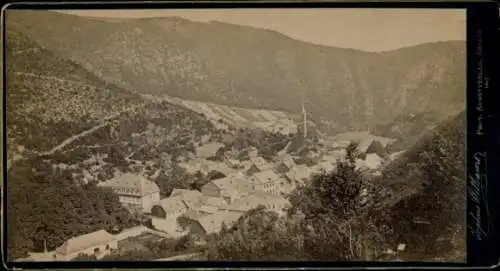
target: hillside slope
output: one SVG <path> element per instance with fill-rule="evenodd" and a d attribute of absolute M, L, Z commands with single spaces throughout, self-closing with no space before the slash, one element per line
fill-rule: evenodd
<path fill-rule="evenodd" d="M 412 148 L 385 169 L 379 181 L 379 185 L 384 188 L 384 194 L 375 196 L 386 204 L 393 205 L 391 209 L 395 231 L 402 234 L 393 237 L 398 241 L 408 244 L 409 249 L 431 255 L 441 255 L 452 252 L 453 248 L 462 247 L 456 251 L 464 253 L 465 237 L 466 176 L 465 171 L 465 125 L 466 115 L 464 111 L 454 118 L 443 123 L 427 134 Z M 464 254 L 452 256 L 463 261 Z"/>
<path fill-rule="evenodd" d="M 9 29 L 7 35 L 6 53 L 7 71 L 6 81 L 7 125 L 7 153 L 10 161 L 7 175 L 8 181 L 9 257 L 16 258 L 26 256 L 27 252 L 43 252 L 45 241 L 49 252 L 69 238 L 112 226 L 129 227 L 139 223 L 121 205 L 117 196 L 109 191 L 93 186 L 98 182 L 112 178 L 117 171 L 143 173 L 147 176 L 163 171 L 163 176 L 170 176 L 163 182 L 159 182 L 164 193 L 165 186 L 188 185 L 186 176 L 178 172 L 172 175 L 177 157 L 194 151 L 194 145 L 203 135 L 216 136 L 218 132 L 213 125 L 200 114 L 164 101 L 155 103 L 114 85 L 105 83 L 76 63 L 57 56 L 50 51 L 39 46 L 20 32 Z"/>
<path fill-rule="evenodd" d="M 165 146 L 188 149 L 204 134 L 216 135 L 215 127 L 201 115 L 182 107 L 164 101 L 155 103 L 114 85 L 105 83 L 75 63 L 58 57 L 51 52 L 42 48 L 19 32 L 9 29 L 7 36 L 6 56 L 7 68 L 7 127 L 9 160 L 19 155 L 29 156 L 46 152 L 50 154 L 85 148 L 88 156 L 97 152 L 108 152 L 110 147 L 121 149 L 123 153 L 131 153 L 140 148 L 144 151 L 152 148 L 156 154 Z"/>
<path fill-rule="evenodd" d="M 437 125 L 440 121 L 435 112 L 421 112 L 414 114 L 410 113 L 400 114 L 392 121 L 388 123 L 376 125 L 372 130 L 372 134 L 397 139 L 387 147 L 390 153 L 411 149 L 420 139 Z"/>
<path fill-rule="evenodd" d="M 370 125 L 392 121 L 397 115 L 408 112 L 435 112 L 439 120 L 459 112 L 465 104 L 465 42 L 442 42 L 401 49 L 385 53 L 368 53 L 354 50 L 315 45 L 292 39 L 278 32 L 217 22 L 200 23 L 178 18 L 125 19 L 116 22 L 41 11 L 7 11 L 7 27 L 17 29 L 35 39 L 42 45 L 81 64 L 97 75 L 126 89 L 152 94 L 166 94 L 192 100 L 237 106 L 288 111 L 295 112 L 300 111 L 302 98 L 313 115 L 330 121 L 340 131 L 350 128 L 365 128 Z"/>

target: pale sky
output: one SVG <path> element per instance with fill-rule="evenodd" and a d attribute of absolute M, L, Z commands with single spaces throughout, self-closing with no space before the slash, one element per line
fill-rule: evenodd
<path fill-rule="evenodd" d="M 339 9 L 311 9 L 215 9 L 139 10 L 77 10 L 63 12 L 83 16 L 117 18 L 135 18 L 176 16 L 195 21 L 207 22 L 213 20 L 274 30 L 296 39 L 319 44 L 345 48 L 351 48 L 369 51 L 384 51 L 431 42 L 451 40 L 466 40 L 466 11 L 457 9 Z"/>

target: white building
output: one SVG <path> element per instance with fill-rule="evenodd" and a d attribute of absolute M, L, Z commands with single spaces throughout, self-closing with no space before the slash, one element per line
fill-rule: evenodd
<path fill-rule="evenodd" d="M 139 175 L 129 173 L 125 173 L 107 181 L 98 184 L 98 186 L 111 188 L 119 197 L 119 201 L 130 210 L 142 212 L 149 210 L 154 202 L 160 201 L 160 190 L 157 184 Z"/>
<path fill-rule="evenodd" d="M 80 254 L 93 255 L 98 259 L 103 257 L 108 254 L 113 250 L 118 248 L 117 240 L 116 237 L 103 230 L 98 231 L 94 232 L 69 239 L 57 248 L 53 256 L 53 260 L 60 261 L 68 261 L 76 257 Z"/>
<path fill-rule="evenodd" d="M 248 181 L 252 186 L 253 190 L 258 191 L 262 191 L 276 195 L 280 194 L 280 191 L 278 191 L 279 185 L 279 181 L 281 178 L 280 176 L 276 174 L 273 170 L 266 170 L 268 171 L 258 172 L 253 175 L 249 177 Z"/>

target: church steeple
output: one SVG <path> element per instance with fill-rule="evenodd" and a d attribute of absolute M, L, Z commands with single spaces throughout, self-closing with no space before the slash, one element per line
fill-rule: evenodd
<path fill-rule="evenodd" d="M 303 133 L 304 139 L 307 138 L 307 114 L 304 104 L 304 102 L 302 102 L 302 106 L 303 122 Z"/>

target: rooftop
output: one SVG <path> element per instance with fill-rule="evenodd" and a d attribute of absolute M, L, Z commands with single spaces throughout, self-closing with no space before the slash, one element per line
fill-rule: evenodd
<path fill-rule="evenodd" d="M 171 197 L 173 197 L 181 195 L 191 190 L 185 189 L 180 189 L 174 188 L 171 193 L 170 196 Z"/>
<path fill-rule="evenodd" d="M 245 212 L 256 208 L 260 205 L 273 204 L 289 204 L 288 200 L 281 196 L 275 196 L 269 193 L 264 192 L 260 191 L 257 191 L 243 198 L 237 200 L 232 204 L 226 207 L 227 210 L 234 211 Z"/>
<path fill-rule="evenodd" d="M 254 174 L 251 178 L 252 181 L 258 184 L 264 184 L 273 181 L 278 180 L 280 177 L 272 170 L 267 170 L 265 171 L 259 172 Z"/>
<path fill-rule="evenodd" d="M 107 181 L 99 183 L 98 186 L 107 187 L 112 188 L 114 192 L 120 195 L 139 196 L 143 196 L 158 192 L 161 192 L 157 184 L 145 178 L 145 177 L 130 173 L 125 173 Z"/>
<path fill-rule="evenodd" d="M 222 227 L 223 224 L 232 224 L 237 221 L 241 217 L 241 213 L 231 212 L 220 212 L 214 214 L 208 215 L 200 218 L 198 221 L 202 227 L 203 227 L 207 234 L 218 232 Z"/>
<path fill-rule="evenodd" d="M 189 211 L 188 211 L 183 215 L 192 220 L 197 220 L 205 216 L 207 216 L 208 215 L 197 211 L 191 210 Z"/>
<path fill-rule="evenodd" d="M 272 164 L 271 164 L 264 159 L 265 158 L 260 157 L 256 157 L 251 159 L 249 164 L 250 166 L 254 165 L 258 167 L 260 171 L 261 170 L 265 170 L 268 169 L 272 167 Z"/>
<path fill-rule="evenodd" d="M 383 161 L 383 159 L 379 156 L 376 154 L 367 154 L 366 158 L 365 159 L 365 164 L 371 169 L 376 169 L 380 167 Z"/>
<path fill-rule="evenodd" d="M 94 246 L 106 244 L 110 242 L 117 240 L 115 237 L 104 230 L 100 230 L 94 232 L 79 236 L 68 239 L 65 243 L 57 248 L 56 252 L 67 255 L 73 253 L 81 251 Z"/>
<path fill-rule="evenodd" d="M 218 197 L 204 196 L 203 195 L 201 199 L 203 204 L 203 205 L 207 206 L 220 207 L 226 204 L 224 200 Z"/>
<path fill-rule="evenodd" d="M 231 174 L 230 175 L 223 178 L 217 179 L 212 181 L 212 183 L 218 187 L 223 190 L 229 190 L 236 189 L 236 186 L 243 182 L 245 177 L 242 173 L 238 172 L 237 173 Z"/>
<path fill-rule="evenodd" d="M 164 211 L 167 212 L 175 212 L 180 211 L 187 208 L 184 202 L 180 196 L 175 196 L 177 197 L 169 197 L 161 199 L 160 201 L 153 205 L 151 206 L 161 206 Z"/>
<path fill-rule="evenodd" d="M 202 193 L 197 190 L 190 190 L 178 196 L 184 203 L 188 208 L 193 209 L 198 207 L 201 206 L 202 202 Z"/>

